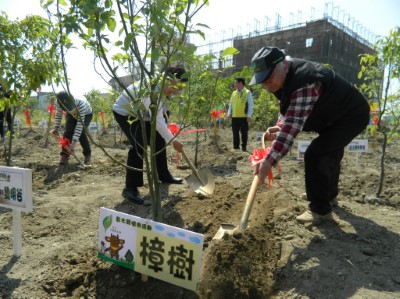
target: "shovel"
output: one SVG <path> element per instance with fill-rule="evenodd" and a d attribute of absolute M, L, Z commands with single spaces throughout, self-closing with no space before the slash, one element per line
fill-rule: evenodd
<path fill-rule="evenodd" d="M 68 154 L 73 156 L 80 165 L 81 167 L 85 168 L 90 165 L 85 165 L 76 155 L 72 150 L 72 152 L 68 152 Z M 61 136 L 60 135 L 58 136 L 54 135 L 50 133 L 50 135 L 51 135 L 58 141 Z M 63 151 L 65 150 L 63 149 L 62 149 Z"/>
<path fill-rule="evenodd" d="M 254 201 L 259 180 L 257 175 L 255 175 L 246 201 L 245 206 L 240 222 L 239 226 L 236 226 L 232 224 L 222 224 L 213 238 L 214 239 L 221 239 L 224 235 L 226 233 L 230 235 L 231 235 L 236 231 L 241 231 L 247 228 L 248 224 L 248 220 L 252 207 Z"/>
<path fill-rule="evenodd" d="M 192 174 L 185 178 L 186 181 L 193 190 L 197 193 L 204 194 L 202 195 L 208 196 L 213 194 L 215 186 L 215 181 L 213 176 L 210 171 L 206 168 L 201 168 L 200 170 L 196 170 L 196 169 L 184 151 L 185 150 L 181 150 L 182 155 L 188 164 L 192 171 Z"/>
<path fill-rule="evenodd" d="M 248 219 L 250 214 L 255 197 L 258 184 L 259 184 L 259 180 L 257 175 L 255 175 L 248 195 L 243 213 L 241 219 L 239 226 L 236 226 L 232 224 L 222 224 L 213 238 L 214 239 L 221 239 L 224 235 L 226 233 L 231 235 L 236 231 L 241 231 L 247 228 L 248 223 Z M 265 142 L 265 132 L 262 137 L 262 147 L 264 148 L 266 147 Z"/>

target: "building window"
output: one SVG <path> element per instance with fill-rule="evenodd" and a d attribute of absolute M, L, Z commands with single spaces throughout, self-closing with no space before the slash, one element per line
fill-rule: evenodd
<path fill-rule="evenodd" d="M 306 48 L 311 47 L 313 42 L 313 38 L 307 38 L 306 41 Z"/>

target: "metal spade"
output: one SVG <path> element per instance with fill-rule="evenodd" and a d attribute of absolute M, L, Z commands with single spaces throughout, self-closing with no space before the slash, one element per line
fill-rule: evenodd
<path fill-rule="evenodd" d="M 259 182 L 258 175 L 255 175 L 253 179 L 251 187 L 248 195 L 246 201 L 243 213 L 240 222 L 239 227 L 233 224 L 223 223 L 218 230 L 213 239 L 221 239 L 225 233 L 232 235 L 236 231 L 241 231 L 247 228 L 248 224 L 248 220 L 253 204 L 256 194 L 257 189 Z M 262 147 L 266 149 L 265 140 L 265 132 L 262 137 Z"/>
<path fill-rule="evenodd" d="M 233 224 L 222 224 L 213 238 L 214 239 L 221 239 L 224 235 L 226 233 L 231 235 L 236 231 L 241 231 L 247 228 L 248 224 L 248 221 L 249 217 L 255 197 L 257 188 L 258 186 L 259 180 L 257 175 L 255 175 L 246 201 L 245 206 L 240 222 L 239 226 L 237 226 Z"/>
<path fill-rule="evenodd" d="M 182 155 L 188 164 L 192 171 L 192 174 L 185 178 L 186 181 L 193 190 L 197 193 L 204 194 L 202 195 L 208 196 L 213 194 L 215 186 L 215 181 L 213 176 L 209 169 L 203 167 L 197 171 L 196 169 L 184 151 L 182 149 Z"/>

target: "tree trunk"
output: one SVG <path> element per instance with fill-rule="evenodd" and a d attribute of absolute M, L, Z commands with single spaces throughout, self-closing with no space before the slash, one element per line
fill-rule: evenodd
<path fill-rule="evenodd" d="M 384 165 L 386 148 L 387 144 L 387 132 L 383 132 L 383 133 L 382 152 L 380 162 L 380 170 L 381 168 L 380 174 L 377 191 L 376 194 L 376 198 L 380 198 L 381 192 L 382 192 L 384 179 L 385 173 L 385 169 Z"/>

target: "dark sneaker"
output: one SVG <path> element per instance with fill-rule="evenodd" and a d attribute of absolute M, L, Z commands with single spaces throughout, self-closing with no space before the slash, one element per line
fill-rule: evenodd
<path fill-rule="evenodd" d="M 182 178 L 179 178 L 171 176 L 171 177 L 166 178 L 162 179 L 160 179 L 161 182 L 167 184 L 182 184 L 183 180 Z"/>
<path fill-rule="evenodd" d="M 89 165 L 91 162 L 91 155 L 88 155 L 84 157 L 84 163 L 85 165 Z"/>
<path fill-rule="evenodd" d="M 128 200 L 136 204 L 143 204 L 144 202 L 143 198 L 140 195 L 138 190 L 137 189 L 129 188 L 124 188 L 122 194 L 123 197 Z"/>
<path fill-rule="evenodd" d="M 60 158 L 59 165 L 64 165 L 68 164 L 68 161 L 69 157 L 64 155 L 63 154 Z"/>

